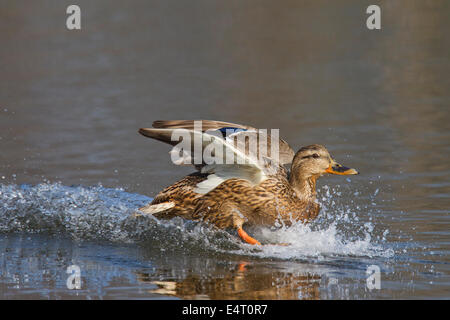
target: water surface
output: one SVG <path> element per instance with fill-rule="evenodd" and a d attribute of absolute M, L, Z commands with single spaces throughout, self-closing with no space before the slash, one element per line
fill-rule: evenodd
<path fill-rule="evenodd" d="M 148 299 L 186 298 L 193 299 L 338 299 L 449 298 L 450 277 L 449 240 L 450 171 L 449 60 L 448 1 L 382 1 L 382 30 L 370 32 L 365 26 L 367 1 L 191 1 L 78 1 L 82 14 L 82 31 L 67 31 L 65 23 L 67 3 L 59 1 L 10 1 L 0 4 L 0 261 L 0 298 L 83 299 L 141 298 Z M 170 221 L 133 217 L 134 210 L 150 201 L 161 189 L 192 170 L 172 165 L 167 146 L 140 136 L 136 130 L 158 119 L 215 119 L 253 125 L 260 128 L 280 128 L 280 134 L 296 149 L 311 143 L 322 143 L 341 164 L 357 168 L 362 174 L 348 179 L 336 176 L 322 177 L 317 185 L 322 211 L 317 220 L 307 227 L 300 224 L 278 230 L 262 229 L 250 230 L 253 235 L 265 242 L 290 244 L 257 248 L 241 243 L 234 232 L 217 231 L 204 224 L 175 219 Z M 67 290 L 67 266 L 75 264 L 81 268 L 82 289 Z M 367 268 L 373 264 L 381 269 L 381 290 L 366 287 Z"/>

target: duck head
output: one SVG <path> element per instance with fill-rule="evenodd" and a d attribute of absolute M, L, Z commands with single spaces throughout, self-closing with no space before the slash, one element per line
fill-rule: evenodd
<path fill-rule="evenodd" d="M 316 144 L 303 147 L 296 153 L 292 162 L 290 177 L 290 182 L 300 197 L 304 195 L 309 196 L 315 194 L 315 185 L 316 179 L 322 175 L 327 173 L 341 175 L 353 175 L 358 174 L 357 170 L 343 166 L 335 161 L 324 146 Z"/>

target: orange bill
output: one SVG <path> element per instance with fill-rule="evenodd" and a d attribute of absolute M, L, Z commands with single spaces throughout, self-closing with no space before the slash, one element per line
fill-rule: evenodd
<path fill-rule="evenodd" d="M 333 163 L 335 164 L 329 166 L 325 171 L 328 173 L 340 175 L 355 175 L 360 173 L 356 170 L 355 169 L 346 167 L 336 163 Z"/>

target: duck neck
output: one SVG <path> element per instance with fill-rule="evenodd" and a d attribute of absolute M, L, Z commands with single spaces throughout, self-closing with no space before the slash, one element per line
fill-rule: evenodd
<path fill-rule="evenodd" d="M 306 201 L 315 201 L 316 197 L 316 181 L 317 177 L 315 176 L 305 177 L 291 174 L 289 181 L 291 186 L 294 190 L 299 198 Z"/>

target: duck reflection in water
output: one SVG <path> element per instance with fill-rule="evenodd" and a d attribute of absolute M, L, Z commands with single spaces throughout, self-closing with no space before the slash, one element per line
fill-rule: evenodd
<path fill-rule="evenodd" d="M 321 276 L 308 273 L 298 274 L 291 272 L 272 271 L 270 272 L 252 272 L 253 267 L 252 263 L 246 261 L 242 261 L 234 265 L 233 269 L 226 276 L 216 277 L 212 275 L 203 276 L 193 273 L 188 275 L 183 279 L 155 281 L 155 274 L 141 273 L 137 273 L 138 281 L 150 283 L 158 287 L 148 292 L 154 294 L 159 294 L 167 296 L 173 296 L 185 299 L 209 299 L 218 300 L 222 299 L 271 300 L 279 299 L 284 300 L 302 299 L 311 300 L 315 300 L 320 299 L 320 291 L 319 291 Z"/>

